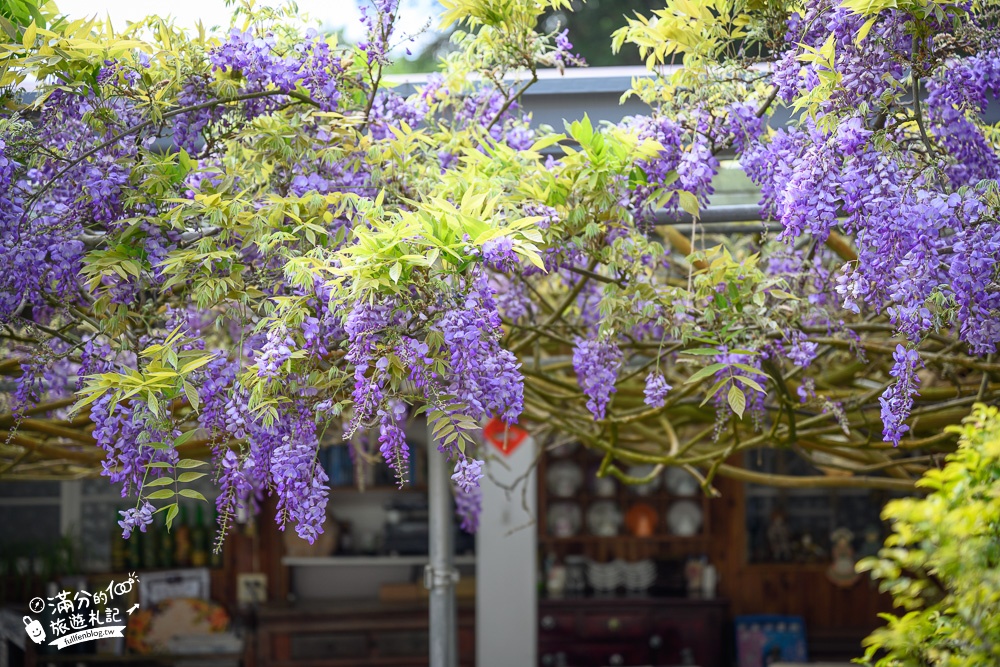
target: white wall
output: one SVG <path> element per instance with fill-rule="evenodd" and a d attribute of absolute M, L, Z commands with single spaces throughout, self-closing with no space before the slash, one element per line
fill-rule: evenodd
<path fill-rule="evenodd" d="M 490 444 L 485 476 L 481 481 L 483 492 L 483 510 L 476 542 L 477 567 L 476 654 L 478 667 L 505 667 L 537 664 L 537 569 L 536 484 L 534 471 L 519 483 L 514 492 L 509 492 L 496 483 L 510 485 L 533 465 L 536 448 L 534 441 L 528 438 L 508 457 Z"/>

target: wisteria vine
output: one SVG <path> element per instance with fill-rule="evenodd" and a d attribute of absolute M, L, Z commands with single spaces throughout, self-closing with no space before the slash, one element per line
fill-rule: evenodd
<path fill-rule="evenodd" d="M 577 439 L 603 453 L 601 472 L 629 480 L 620 467 L 651 462 L 683 466 L 710 491 L 715 474 L 770 483 L 910 487 L 899 461 L 925 466 L 928 454 L 954 446 L 939 427 L 959 421 L 973 401 L 1000 396 L 996 347 L 1000 339 L 998 134 L 983 118 L 1000 93 L 1000 38 L 989 10 L 958 3 L 860 2 L 773 3 L 768 12 L 741 0 L 687 22 L 672 4 L 653 21 L 632 20 L 613 37 L 614 48 L 635 44 L 653 69 L 632 90 L 650 112 L 598 127 L 585 117 L 557 131 L 535 125 L 520 96 L 544 70 L 583 65 L 564 31 L 541 32 L 537 22 L 546 9 L 569 9 L 565 0 L 513 1 L 491 11 L 474 0 L 450 3 L 445 19 L 463 24 L 440 71 L 407 96 L 388 87 L 386 69 L 404 38 L 396 36 L 397 0 L 377 0 L 362 13 L 367 36 L 357 45 L 342 45 L 269 8 L 218 36 L 194 36 L 147 20 L 95 43 L 66 28 L 36 29 L 9 50 L 34 58 L 14 74 L 39 80 L 39 98 L 0 120 L 0 309 L 0 371 L 13 381 L 0 418 L 0 472 L 99 470 L 136 504 L 121 516 L 124 534 L 147 529 L 156 511 L 172 517 L 206 459 L 214 462 L 221 538 L 240 514 L 271 493 L 278 523 L 312 542 L 323 528 L 329 495 L 319 449 L 346 445 L 359 465 L 382 461 L 403 485 L 412 467 L 407 421 L 426 420 L 435 449 L 452 462 L 457 511 L 466 530 L 476 529 L 487 453 L 479 434 L 489 420 Z M 722 238 L 698 220 L 722 169 L 739 165 L 760 189 L 762 212 L 781 232 Z M 851 474 L 797 479 L 759 476 L 730 463 L 734 453 L 793 444 L 817 466 Z M 657 67 L 680 53 L 683 67 Z"/>

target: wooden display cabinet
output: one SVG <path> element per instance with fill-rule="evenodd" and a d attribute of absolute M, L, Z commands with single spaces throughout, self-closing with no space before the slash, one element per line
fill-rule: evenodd
<path fill-rule="evenodd" d="M 664 474 L 656 488 L 640 494 L 633 488 L 614 479 L 614 494 L 602 495 L 595 491 L 595 480 L 600 457 L 592 451 L 581 447 L 561 455 L 548 453 L 540 458 L 538 473 L 538 541 L 542 557 L 553 555 L 563 562 L 567 556 L 581 555 L 602 563 L 618 558 L 626 561 L 679 559 L 706 554 L 712 544 L 712 501 L 699 490 L 693 495 L 675 495 L 667 488 Z M 592 665 L 641 665 L 696 664 L 700 667 L 723 667 L 727 653 L 725 628 L 728 602 L 723 598 L 653 597 L 646 595 L 575 595 L 560 599 L 540 598 L 538 611 L 539 663 L 542 667 L 588 667 Z M 674 502 L 691 501 L 701 509 L 701 523 L 696 533 L 687 537 L 671 534 L 666 518 Z M 549 475 L 553 465 L 569 461 L 581 469 L 582 483 L 570 498 L 554 498 L 549 488 Z M 595 535 L 587 527 L 587 512 L 597 502 L 612 502 L 623 518 L 616 535 Z M 574 536 L 557 536 L 549 518 L 550 508 L 560 502 L 574 503 L 580 508 L 581 526 Z M 650 535 L 632 535 L 624 521 L 630 509 L 639 502 L 653 507 L 657 516 Z"/>
<path fill-rule="evenodd" d="M 594 487 L 600 456 L 588 448 L 578 447 L 573 451 L 560 455 L 547 453 L 540 458 L 538 470 L 538 541 L 543 555 L 551 553 L 560 559 L 572 554 L 581 554 L 601 562 L 619 558 L 628 561 L 698 555 L 706 553 L 711 532 L 711 501 L 699 489 L 694 495 L 682 496 L 673 494 L 666 488 L 665 477 L 661 474 L 658 486 L 648 493 L 640 494 L 632 487 L 616 480 L 614 494 L 606 496 L 596 494 Z M 578 490 L 569 498 L 553 497 L 548 488 L 548 475 L 552 466 L 561 462 L 571 462 L 580 468 L 583 481 Z M 696 534 L 689 536 L 672 535 L 667 524 L 667 515 L 675 502 L 694 502 L 701 509 L 701 524 Z M 612 502 L 623 520 L 615 536 L 594 535 L 588 528 L 587 512 L 594 504 L 601 502 Z M 574 535 L 557 536 L 549 520 L 550 509 L 558 503 L 568 503 L 580 507 L 581 525 Z M 632 507 L 642 502 L 652 507 L 657 515 L 651 536 L 638 536 L 631 534 L 625 524 L 625 518 Z"/>
<path fill-rule="evenodd" d="M 615 665 L 669 665 L 696 664 L 700 667 L 722 667 L 724 660 L 723 626 L 726 618 L 727 601 L 680 598 L 610 598 L 570 598 L 559 600 L 542 599 L 539 605 L 539 664 L 543 667 L 583 667 Z"/>

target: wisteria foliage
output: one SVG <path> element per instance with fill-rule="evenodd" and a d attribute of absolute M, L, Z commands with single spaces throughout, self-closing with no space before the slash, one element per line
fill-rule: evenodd
<path fill-rule="evenodd" d="M 345 440 L 361 465 L 381 458 L 404 483 L 408 468 L 407 419 L 426 419 L 438 450 L 451 460 L 458 511 L 467 529 L 477 526 L 483 456 L 478 433 L 487 419 L 576 439 L 604 454 L 600 472 L 631 481 L 622 466 L 648 462 L 683 466 L 710 491 L 715 474 L 772 483 L 909 487 L 931 452 L 954 446 L 939 426 L 958 421 L 972 402 L 998 396 L 1000 321 L 997 131 L 982 116 L 1000 91 L 1000 35 L 990 6 L 915 0 L 790 3 L 743 0 L 671 0 L 651 17 L 629 19 L 608 46 L 639 49 L 652 70 L 630 92 L 649 105 L 648 114 L 597 127 L 586 117 L 555 129 L 534 126 L 519 99 L 542 69 L 582 65 L 565 32 L 542 33 L 536 24 L 546 9 L 569 10 L 566 0 L 445 0 L 444 24 L 460 24 L 440 71 L 407 96 L 394 90 L 385 73 L 395 41 L 396 0 L 377 0 L 362 12 L 367 35 L 358 45 L 340 45 L 277 10 L 237 9 L 231 29 L 217 35 L 189 34 L 153 17 L 115 34 L 109 25 L 80 21 L 6 28 L 8 103 L 0 124 L 0 371 L 10 377 L 0 473 L 71 473 L 96 467 L 137 504 L 121 518 L 124 533 L 145 529 L 155 511 L 177 514 L 177 496 L 199 497 L 183 485 L 202 476 L 200 458 L 213 460 L 222 537 L 236 512 L 269 492 L 277 497 L 277 521 L 311 542 L 322 528 L 328 494 L 318 448 Z M 736 238 L 708 237 L 697 221 L 725 156 L 733 156 L 762 191 L 761 208 L 783 231 Z M 754 475 L 730 462 L 732 455 L 768 445 L 795 447 L 836 476 L 795 479 Z M 18 81 L 38 80 L 39 97 L 19 106 Z"/>

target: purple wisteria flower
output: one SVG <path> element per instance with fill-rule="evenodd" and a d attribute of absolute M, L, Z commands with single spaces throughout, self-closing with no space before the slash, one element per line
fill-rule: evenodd
<path fill-rule="evenodd" d="M 118 524 L 123 530 L 123 538 L 128 539 L 134 530 L 138 529 L 142 532 L 146 532 L 146 528 L 152 523 L 152 515 L 154 508 L 148 501 L 144 501 L 141 507 L 137 508 L 131 508 L 119 512 L 123 518 Z"/>
<path fill-rule="evenodd" d="M 893 356 L 894 364 L 889 374 L 898 380 L 887 388 L 879 399 L 883 424 L 883 436 L 885 442 L 892 442 L 894 446 L 898 446 L 901 438 L 909 429 L 909 425 L 902 423 L 910 413 L 920 380 L 916 373 L 918 367 L 922 366 L 919 354 L 916 349 L 908 349 L 899 343 Z"/>
<path fill-rule="evenodd" d="M 310 418 L 304 417 L 294 423 L 290 433 L 284 436 L 281 443 L 275 448 L 271 457 L 271 476 L 278 499 L 276 511 L 279 528 L 283 531 L 288 521 L 294 522 L 297 534 L 311 544 L 323 530 L 328 493 L 327 474 L 316 458 L 317 444 L 315 425 Z"/>
<path fill-rule="evenodd" d="M 673 388 L 667 383 L 662 373 L 656 372 L 650 372 L 646 377 L 644 393 L 644 402 L 651 407 L 660 408 L 664 406 L 667 393 Z"/>
<path fill-rule="evenodd" d="M 284 324 L 279 323 L 268 330 L 264 345 L 257 360 L 257 376 L 269 381 L 281 375 L 281 367 L 290 359 L 295 345 Z"/>
<path fill-rule="evenodd" d="M 248 499 L 252 497 L 254 490 L 248 471 L 253 465 L 252 460 L 248 458 L 244 460 L 232 449 L 228 449 L 223 456 L 221 466 L 222 471 L 219 480 L 219 494 L 216 499 L 216 506 L 219 519 L 220 530 L 225 531 L 232 525 L 232 520 L 241 509 L 246 509 Z"/>
<path fill-rule="evenodd" d="M 610 340 L 577 338 L 573 354 L 573 365 L 581 389 L 588 398 L 587 407 L 596 420 L 604 418 L 610 395 L 616 391 L 615 384 L 622 362 L 623 355 L 619 347 Z"/>
<path fill-rule="evenodd" d="M 793 332 L 791 335 L 791 342 L 786 351 L 787 357 L 797 366 L 804 367 L 808 367 L 816 357 L 818 350 L 818 344 L 814 342 L 804 340 L 803 335 L 799 332 Z"/>
<path fill-rule="evenodd" d="M 517 256 L 513 249 L 513 242 L 508 236 L 502 236 L 486 242 L 482 247 L 482 253 L 484 261 L 491 267 L 499 271 L 508 271 L 514 267 L 517 263 Z"/>
<path fill-rule="evenodd" d="M 483 476 L 482 468 L 484 461 L 468 458 L 462 458 L 455 464 L 455 472 L 451 477 L 457 488 L 466 493 L 470 493 L 479 486 L 480 480 Z"/>
<path fill-rule="evenodd" d="M 381 90 L 375 96 L 369 117 L 370 131 L 373 139 L 382 140 L 394 136 L 389 128 L 400 128 L 403 123 L 412 128 L 416 128 L 423 120 L 427 113 L 427 108 L 420 97 L 412 98 L 405 98 L 393 91 Z"/>
<path fill-rule="evenodd" d="M 351 434 L 361 425 L 371 423 L 384 397 L 384 387 L 388 362 L 386 357 L 375 358 L 376 349 L 383 337 L 383 332 L 391 324 L 392 308 L 388 304 L 373 305 L 359 300 L 345 319 L 344 326 L 348 339 L 348 351 L 346 357 L 354 366 L 355 385 L 352 395 L 354 402 L 354 416 L 347 430 Z"/>
<path fill-rule="evenodd" d="M 480 516 L 482 509 L 482 489 L 478 484 L 465 490 L 461 488 L 456 488 L 455 492 L 456 512 L 460 519 L 460 527 L 465 531 L 469 533 L 475 533 L 478 529 Z"/>
<path fill-rule="evenodd" d="M 568 37 L 568 29 L 557 33 L 555 36 L 555 47 L 552 53 L 553 60 L 557 68 L 561 71 L 567 67 L 578 66 L 582 67 L 586 66 L 586 62 L 582 56 L 573 52 L 573 46 Z"/>
<path fill-rule="evenodd" d="M 388 409 L 378 409 L 378 415 L 380 422 L 379 449 L 388 467 L 394 471 L 400 489 L 405 484 L 409 460 L 409 449 L 405 434 L 401 426 L 406 418 L 406 404 L 397 399 L 389 399 L 388 404 Z"/>
<path fill-rule="evenodd" d="M 461 307 L 447 311 L 437 323 L 449 352 L 451 369 L 447 392 L 463 402 L 470 417 L 479 420 L 495 414 L 508 424 L 516 422 L 523 408 L 523 379 L 519 370 L 520 366 L 514 354 L 500 346 L 498 338 L 502 330 L 500 316 L 485 272 L 479 271 L 471 277 L 470 291 Z"/>

